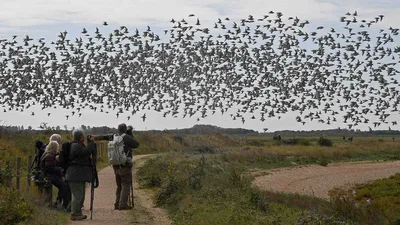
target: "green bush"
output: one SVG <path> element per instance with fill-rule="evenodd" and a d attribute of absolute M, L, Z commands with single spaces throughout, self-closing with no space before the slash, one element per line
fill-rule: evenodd
<path fill-rule="evenodd" d="M 304 138 L 300 138 L 298 144 L 301 145 L 306 146 L 310 146 L 311 145 L 311 141 L 308 139 Z"/>
<path fill-rule="evenodd" d="M 12 179 L 13 175 L 12 176 L 12 171 L 9 167 L 5 166 L 1 166 L 0 164 L 0 185 L 6 185 L 10 183 Z"/>
<path fill-rule="evenodd" d="M 333 144 L 332 140 L 329 139 L 324 137 L 320 137 L 319 141 L 318 139 L 318 144 L 321 146 L 325 146 L 332 147 L 333 145 Z"/>
<path fill-rule="evenodd" d="M 178 142 L 182 144 L 183 144 L 184 138 L 183 137 L 179 135 L 174 135 L 176 136 L 173 136 L 174 141 Z"/>
<path fill-rule="evenodd" d="M 3 225 L 13 224 L 17 224 L 26 220 L 30 217 L 33 211 L 29 204 L 22 199 L 16 191 L 9 188 L 4 187 L 0 187 L 0 217 Z"/>
<path fill-rule="evenodd" d="M 286 139 L 282 141 L 282 144 L 287 145 L 295 145 L 299 144 L 299 139 L 293 138 L 291 139 Z"/>
<path fill-rule="evenodd" d="M 318 164 L 322 166 L 326 167 L 329 163 L 328 159 L 324 158 L 322 158 L 318 160 Z"/>

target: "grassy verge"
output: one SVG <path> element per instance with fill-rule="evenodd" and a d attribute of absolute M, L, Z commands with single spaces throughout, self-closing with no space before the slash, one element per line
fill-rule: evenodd
<path fill-rule="evenodd" d="M 242 176 L 243 171 L 227 163 L 212 157 L 206 157 L 199 155 L 187 155 L 172 153 L 148 160 L 138 171 L 138 180 L 143 188 L 150 188 L 156 191 L 155 204 L 166 209 L 175 224 L 316 224 L 320 222 L 324 224 L 356 224 L 349 220 L 338 217 L 331 211 L 329 202 L 313 198 L 296 195 L 292 196 L 276 193 L 271 193 L 258 190 L 251 186 L 252 177 Z"/>
<path fill-rule="evenodd" d="M 65 224 L 67 220 L 69 215 L 65 212 L 50 209 L 46 207 L 41 206 L 35 202 L 38 200 L 34 198 L 32 193 L 23 195 L 19 194 L 16 190 L 12 188 L 8 188 L 0 185 L 0 212 L 2 224 L 7 225 L 12 225 L 16 224 L 23 225 L 54 225 L 58 225 Z"/>
<path fill-rule="evenodd" d="M 367 212 L 365 218 L 364 216 L 365 223 L 372 224 L 387 224 L 389 225 L 400 224 L 400 190 L 399 186 L 400 182 L 400 173 L 387 178 L 377 180 L 368 184 L 360 185 L 351 190 L 336 190 L 332 191 L 332 195 L 339 196 L 343 199 L 346 199 L 347 204 L 357 205 L 356 206 L 355 210 L 362 210 Z M 341 204 L 343 204 L 342 200 Z"/>

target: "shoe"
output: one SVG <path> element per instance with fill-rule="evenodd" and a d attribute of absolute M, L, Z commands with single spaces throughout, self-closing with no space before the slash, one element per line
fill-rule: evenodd
<path fill-rule="evenodd" d="M 114 205 L 114 209 L 117 210 L 119 210 L 119 206 L 118 205 Z"/>
<path fill-rule="evenodd" d="M 75 221 L 76 220 L 83 220 L 87 218 L 87 215 L 71 215 L 71 220 Z"/>
<path fill-rule="evenodd" d="M 124 207 L 120 207 L 119 210 L 130 210 L 133 208 L 130 206 L 126 206 Z"/>

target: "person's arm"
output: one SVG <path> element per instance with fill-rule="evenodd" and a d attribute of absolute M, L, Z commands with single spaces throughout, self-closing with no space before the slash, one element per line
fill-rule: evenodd
<path fill-rule="evenodd" d="M 87 147 L 83 147 L 83 145 L 79 145 L 80 149 L 74 152 L 76 154 L 73 156 L 78 157 L 82 157 L 91 155 L 94 151 L 94 143 L 93 141 L 89 141 Z"/>
<path fill-rule="evenodd" d="M 94 143 L 93 141 L 89 141 L 87 147 L 84 147 L 84 145 L 77 143 L 73 144 L 73 145 L 71 148 L 70 156 L 69 158 L 70 160 L 74 160 L 75 158 L 79 158 L 83 157 L 88 156 L 94 152 Z"/>

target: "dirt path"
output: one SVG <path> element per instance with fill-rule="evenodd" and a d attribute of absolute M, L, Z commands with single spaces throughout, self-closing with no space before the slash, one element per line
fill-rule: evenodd
<path fill-rule="evenodd" d="M 268 170 L 255 175 L 256 177 L 253 184 L 262 189 L 268 190 L 303 194 L 328 199 L 328 192 L 334 188 L 349 188 L 356 184 L 360 184 L 382 178 L 385 178 L 400 172 L 400 161 L 395 161 L 393 162 L 382 162 L 376 163 L 372 162 L 352 163 L 338 163 L 330 164 L 326 167 L 316 165 L 304 166 L 300 166 L 292 168 L 288 168 Z M 264 175 L 266 172 L 270 174 Z"/>
<path fill-rule="evenodd" d="M 113 169 L 109 166 L 103 169 L 98 173 L 100 184 L 99 188 L 95 189 L 95 195 L 93 220 L 89 220 L 89 219 L 81 221 L 69 221 L 68 225 L 77 224 L 100 225 L 110 225 L 115 224 L 117 225 L 132 224 L 144 225 L 171 224 L 167 216 L 163 210 L 159 208 L 154 208 L 151 199 L 151 194 L 141 189 L 136 181 L 136 175 L 137 167 L 143 164 L 146 158 L 152 155 L 139 155 L 134 157 L 134 164 L 135 168 L 133 172 L 135 204 L 135 208 L 130 211 L 122 211 L 114 210 L 114 206 L 116 185 Z M 89 216 L 90 214 L 89 210 L 90 198 L 90 185 L 86 191 L 85 203 L 83 213 Z"/>

